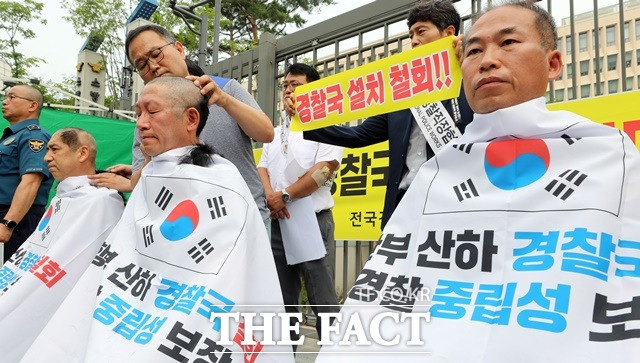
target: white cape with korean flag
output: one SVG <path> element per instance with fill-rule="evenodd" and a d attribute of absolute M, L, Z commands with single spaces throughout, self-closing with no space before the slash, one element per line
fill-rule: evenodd
<path fill-rule="evenodd" d="M 245 322 L 232 320 L 227 334 L 232 344 L 219 344 L 222 326 L 220 319 L 210 321 L 211 313 L 238 312 L 284 312 L 278 279 L 265 227 L 249 190 L 235 166 L 219 156 L 212 156 L 213 165 L 206 167 L 179 164 L 180 158 L 192 148 L 187 147 L 169 151 L 154 158 L 145 168 L 119 222 L 85 274 L 23 358 L 25 362 L 292 362 L 291 346 L 262 345 L 262 332 L 256 332 L 246 340 L 258 342 L 254 345 L 243 344 Z M 274 340 L 278 341 L 280 327 L 276 320 L 273 327 Z M 262 325 L 257 317 L 254 324 Z"/>
<path fill-rule="evenodd" d="M 91 186 L 86 176 L 65 178 L 57 187 L 56 193 L 35 231 L 0 270 L 2 281 L 0 293 L 0 339 L 3 345 L 0 361 L 7 362 L 17 362 L 24 354 L 87 268 L 107 236 L 121 216 L 124 206 L 122 198 L 113 190 Z"/>
<path fill-rule="evenodd" d="M 342 339 L 347 326 L 344 322 L 360 319 L 372 346 L 324 345 L 317 362 L 387 362 L 395 357 L 403 362 L 509 362 L 640 362 L 640 155 L 630 139 L 619 130 L 600 125 L 568 112 L 549 112 L 542 98 L 489 114 L 476 116 L 463 137 L 448 145 L 431 160 L 425 163 L 384 230 L 379 244 L 350 292 L 342 313 L 341 333 L 333 336 Z M 430 313 L 430 323 L 421 318 L 419 326 L 410 327 L 411 319 L 399 324 L 389 317 L 372 321 L 384 312 L 397 314 L 401 312 Z M 343 343 L 360 339 L 351 326 L 351 334 Z"/>

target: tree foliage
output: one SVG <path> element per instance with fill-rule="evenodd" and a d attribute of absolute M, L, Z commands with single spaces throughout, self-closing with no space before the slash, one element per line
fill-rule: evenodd
<path fill-rule="evenodd" d="M 220 52 L 234 55 L 257 45 L 261 32 L 269 32 L 279 35 L 284 35 L 286 26 L 291 24 L 300 27 L 306 22 L 300 13 L 310 13 L 319 6 L 333 4 L 335 0 L 222 0 Z M 138 0 L 62 0 L 62 6 L 68 10 L 70 14 L 64 18 L 72 23 L 78 35 L 87 36 L 92 33 L 105 37 L 99 52 L 106 55 L 108 94 L 115 98 L 119 97 L 119 89 L 121 82 L 121 69 L 124 63 L 124 31 L 127 17 L 137 4 Z M 185 47 L 189 58 L 196 59 L 198 55 L 199 37 L 186 25 L 184 20 L 175 15 L 164 1 L 159 1 L 160 5 L 150 20 L 172 31 Z M 207 15 L 209 22 L 207 58 L 211 62 L 214 28 L 214 9 L 212 0 L 210 5 L 200 6 L 194 10 L 199 17 L 204 11 Z M 199 22 L 188 20 L 189 27 L 197 32 L 200 28 Z M 188 6 L 196 1 L 176 0 L 177 5 Z"/>
<path fill-rule="evenodd" d="M 236 20 L 226 22 L 224 28 L 221 24 L 222 31 L 234 43 L 240 46 L 236 48 L 250 48 L 257 45 L 259 41 L 259 35 L 264 32 L 269 32 L 279 36 L 286 34 L 285 30 L 286 26 L 292 24 L 299 28 L 307 22 L 299 13 L 310 13 L 316 8 L 322 5 L 329 5 L 334 4 L 334 0 L 238 0 L 224 0 L 222 4 L 221 14 L 228 20 Z"/>
<path fill-rule="evenodd" d="M 27 27 L 29 22 L 37 21 L 46 25 L 46 20 L 42 17 L 43 3 L 36 2 L 35 0 L 23 0 L 22 2 L 10 1 L 0 1 L 0 56 L 6 59 L 11 68 L 12 76 L 18 78 L 26 76 L 29 68 L 37 65 L 44 60 L 37 57 L 28 57 L 24 54 L 18 51 L 17 48 L 20 44 L 20 39 L 31 39 L 35 37 L 35 32 Z"/>

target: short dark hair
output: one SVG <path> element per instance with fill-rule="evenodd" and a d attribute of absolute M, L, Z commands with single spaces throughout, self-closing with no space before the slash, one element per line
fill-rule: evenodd
<path fill-rule="evenodd" d="M 523 8 L 534 12 L 535 16 L 535 25 L 541 39 L 542 46 L 547 50 L 556 50 L 557 28 L 555 22 L 551 14 L 539 6 L 535 4 L 530 0 L 507 0 L 502 3 L 488 7 L 485 11 L 478 13 L 473 19 L 474 22 L 483 15 L 493 10 L 507 6 L 511 6 Z"/>
<path fill-rule="evenodd" d="M 136 28 L 128 32 L 125 42 L 125 50 L 126 56 L 130 63 L 132 63 L 129 54 L 129 48 L 132 41 L 143 32 L 148 31 L 152 31 L 156 33 L 165 39 L 169 42 L 175 42 L 176 40 L 175 36 L 170 32 L 166 29 L 158 25 L 154 24 L 147 24 Z"/>
<path fill-rule="evenodd" d="M 428 21 L 434 24 L 441 33 L 449 26 L 453 26 L 455 30 L 455 35 L 458 35 L 461 22 L 461 17 L 450 0 L 431 0 L 433 1 L 422 2 L 413 7 L 409 13 L 407 19 L 407 24 L 409 28 L 418 22 L 424 22 Z"/>
<path fill-rule="evenodd" d="M 316 69 L 306 64 L 302 63 L 296 63 L 289 65 L 285 73 L 285 78 L 288 74 L 299 75 L 305 75 L 307 82 L 312 82 L 320 79 L 320 76 Z"/>

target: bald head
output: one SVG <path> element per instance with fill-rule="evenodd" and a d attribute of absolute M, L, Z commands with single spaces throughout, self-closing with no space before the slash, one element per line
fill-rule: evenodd
<path fill-rule="evenodd" d="M 146 154 L 153 157 L 170 150 L 191 145 L 195 145 L 199 143 L 198 137 L 204 126 L 209 113 L 207 99 L 200 92 L 200 88 L 195 86 L 193 82 L 184 78 L 167 76 L 154 79 L 145 85 L 135 109 L 138 116 L 136 126 L 141 139 L 141 147 Z"/>
<path fill-rule="evenodd" d="M 29 85 L 16 85 L 6 91 L 5 98 L 2 102 L 2 116 L 12 124 L 26 120 L 39 118 L 43 104 L 43 96 L 39 90 Z"/>
<path fill-rule="evenodd" d="M 37 103 L 37 115 L 39 116 L 43 106 L 44 100 L 42 93 L 36 88 L 32 86 L 28 85 L 16 85 L 11 89 L 19 89 L 23 91 L 27 98 L 32 100 Z"/>
<path fill-rule="evenodd" d="M 92 135 L 83 129 L 72 127 L 57 130 L 53 136 L 59 136 L 61 141 L 65 144 L 69 146 L 71 150 L 75 151 L 79 148 L 83 146 L 87 147 L 89 154 L 89 161 L 95 170 L 95 163 L 97 152 L 96 141 Z"/>
<path fill-rule="evenodd" d="M 199 136 L 206 123 L 209 114 L 208 101 L 200 92 L 200 88 L 191 81 L 181 77 L 174 77 L 170 76 L 156 78 L 149 82 L 148 85 L 158 85 L 163 87 L 164 91 L 163 93 L 169 103 L 178 109 L 195 108 L 199 114 L 199 123 L 195 136 Z"/>
<path fill-rule="evenodd" d="M 48 164 L 50 171 L 55 178 L 60 181 L 73 176 L 91 175 L 95 174 L 96 166 L 95 162 L 97 151 L 95 139 L 92 135 L 83 129 L 71 127 L 58 130 L 52 136 L 47 146 L 47 153 L 45 156 L 45 160 Z"/>

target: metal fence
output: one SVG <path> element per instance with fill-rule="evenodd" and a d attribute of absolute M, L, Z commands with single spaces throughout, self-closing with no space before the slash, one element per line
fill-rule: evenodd
<path fill-rule="evenodd" d="M 259 47 L 215 64 L 207 69 L 207 73 L 235 79 L 244 84 L 251 90 L 265 113 L 277 124 L 280 105 L 280 93 L 278 87 L 284 74 L 286 64 L 304 62 L 315 66 L 323 77 L 338 73 L 396 53 L 410 46 L 406 22 L 406 17 L 410 8 L 416 4 L 415 0 L 378 0 L 369 4 L 286 36 L 277 39 L 271 34 L 262 34 Z M 547 98 L 550 102 L 601 95 L 618 91 L 617 80 L 622 80 L 622 92 L 640 87 L 640 0 L 594 0 L 590 8 L 585 11 L 584 6 L 589 2 L 585 0 L 537 0 L 538 4 L 555 16 L 559 30 L 558 44 L 565 60 L 566 73 L 559 80 L 550 82 Z M 376 242 L 363 241 L 337 241 L 337 282 L 339 294 L 349 290 Z M 454 0 L 455 6 L 462 15 L 461 32 L 469 28 L 472 16 L 493 2 L 489 0 Z M 602 68 L 603 58 L 607 57 L 607 69 Z M 580 6 L 582 11 L 576 14 L 576 5 Z M 612 66 L 614 59 L 617 65 L 618 58 L 620 67 Z M 586 60 L 589 69 L 585 72 L 584 67 Z M 590 40 L 593 45 L 584 47 Z M 635 52 L 636 62 L 631 61 Z M 603 88 L 607 80 L 607 90 Z M 604 45 L 601 38 L 607 40 Z M 580 65 L 580 74 L 576 71 Z"/>

